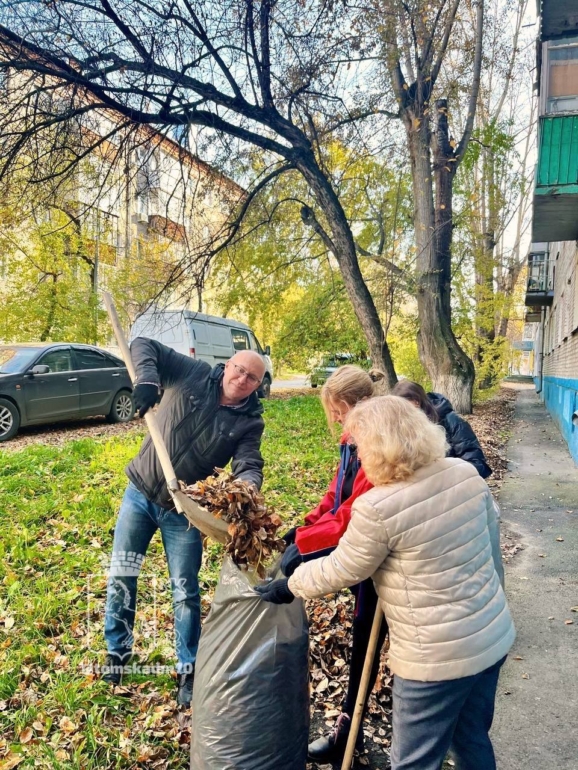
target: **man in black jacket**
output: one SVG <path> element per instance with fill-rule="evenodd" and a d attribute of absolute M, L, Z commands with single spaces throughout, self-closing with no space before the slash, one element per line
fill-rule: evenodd
<path fill-rule="evenodd" d="M 261 488 L 263 463 L 260 446 L 264 425 L 261 405 L 256 394 L 266 369 L 261 357 L 253 351 L 239 351 L 224 364 L 214 366 L 182 355 L 154 340 L 138 338 L 132 343 L 131 352 L 137 375 L 134 391 L 135 404 L 140 417 L 157 402 L 161 388 L 163 393 L 157 419 L 178 479 L 190 484 L 207 477 L 217 467 L 223 467 L 232 459 L 232 472 L 238 477 Z M 117 519 L 107 591 L 105 634 L 108 652 L 103 674 L 105 680 L 114 685 L 121 683 L 122 673 L 132 653 L 138 575 L 149 544 L 156 530 L 160 529 L 168 564 L 173 596 L 178 683 L 177 702 L 188 707 L 190 703 L 200 628 L 200 602 L 198 579 L 202 553 L 201 535 L 174 507 L 152 441 L 148 435 L 138 455 L 126 468 L 129 481 Z"/>

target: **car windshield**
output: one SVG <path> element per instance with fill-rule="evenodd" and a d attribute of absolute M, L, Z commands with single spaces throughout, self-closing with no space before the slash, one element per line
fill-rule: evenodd
<path fill-rule="evenodd" d="M 0 374 L 8 374 L 24 372 L 28 367 L 30 363 L 38 354 L 41 348 L 29 347 L 24 348 L 4 346 L 0 348 Z"/>

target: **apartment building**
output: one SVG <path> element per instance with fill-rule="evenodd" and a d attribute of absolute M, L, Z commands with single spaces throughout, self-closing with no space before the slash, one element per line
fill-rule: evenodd
<path fill-rule="evenodd" d="M 535 325 L 533 374 L 537 391 L 555 420 L 568 444 L 573 457 L 578 462 L 578 127 L 578 0 L 539 0 L 540 30 L 538 45 L 538 94 L 539 104 L 538 151 L 533 204 L 532 243 L 529 254 L 525 303 L 527 307 L 526 321 Z"/>
<path fill-rule="evenodd" d="M 242 188 L 216 169 L 201 160 L 187 148 L 186 131 L 181 131 L 178 139 L 147 127 L 128 124 L 126 118 L 109 109 L 99 108 L 72 118 L 63 143 L 53 142 L 62 152 L 84 156 L 62 192 L 64 201 L 45 200 L 47 217 L 52 205 L 61 212 L 65 210 L 82 236 L 83 259 L 91 265 L 89 281 L 95 293 L 113 283 L 118 270 L 142 270 L 147 261 L 142 256 L 155 252 L 157 275 L 149 276 L 153 292 L 171 275 L 179 276 L 174 291 L 165 298 L 165 304 L 182 307 L 191 297 L 191 309 L 202 309 L 202 290 L 209 262 L 207 255 L 231 211 L 245 194 Z M 55 89 L 52 82 L 9 69 L 0 83 L 0 108 L 12 109 L 16 121 L 29 119 L 30 104 L 47 115 L 69 110 L 72 100 L 90 103 L 92 93 L 70 94 Z M 0 35 L 0 56 L 14 57 L 14 43 Z M 11 276 L 3 271 L 4 290 L 9 287 Z M 26 235 L 21 230 L 19 237 L 25 247 Z"/>

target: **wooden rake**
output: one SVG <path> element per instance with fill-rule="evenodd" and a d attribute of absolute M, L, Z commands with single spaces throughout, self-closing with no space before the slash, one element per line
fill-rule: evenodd
<path fill-rule="evenodd" d="M 371 671 L 376 652 L 379 635 L 383 617 L 383 613 L 378 600 L 372 625 L 368 647 L 364 663 L 361 680 L 356 701 L 351 727 L 341 768 L 341 770 L 351 770 L 355 748 L 356 739 L 362 722 L 365 700 L 368 688 Z"/>

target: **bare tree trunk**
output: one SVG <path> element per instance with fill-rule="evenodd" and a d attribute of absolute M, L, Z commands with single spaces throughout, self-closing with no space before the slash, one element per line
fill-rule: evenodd
<path fill-rule="evenodd" d="M 409 84 L 403 70 L 398 42 L 401 34 L 391 17 L 386 27 L 386 59 L 401 118 L 405 128 L 411 165 L 414 199 L 414 223 L 417 253 L 416 264 L 417 297 L 419 321 L 418 347 L 420 358 L 436 389 L 448 396 L 458 412 L 471 413 L 475 370 L 472 362 L 459 345 L 451 327 L 451 261 L 453 226 L 453 180 L 471 137 L 479 92 L 482 55 L 484 0 L 480 0 L 476 5 L 475 45 L 472 82 L 469 93 L 468 110 L 460 143 L 450 140 L 448 125 L 448 107 L 446 99 L 439 99 L 434 106 L 434 128 L 431 132 L 432 110 L 430 99 L 443 63 L 458 11 L 459 0 L 454 0 L 446 8 L 445 20 L 439 26 L 443 5 L 439 10 L 433 28 L 425 28 L 422 16 L 407 4 L 395 4 L 403 20 L 408 16 L 413 38 L 415 82 Z"/>
<path fill-rule="evenodd" d="M 434 388 L 448 397 L 457 411 L 468 414 L 472 407 L 472 392 L 475 374 L 472 362 L 459 346 L 451 326 L 451 271 L 452 221 L 452 189 L 455 163 L 448 133 L 446 100 L 440 100 L 435 104 L 436 116 L 435 135 L 433 139 L 434 154 L 433 165 L 435 180 L 435 200 L 433 193 L 431 177 L 430 137 L 425 122 L 417 132 L 409 133 L 415 206 L 415 222 L 417 253 L 418 308 L 420 323 L 418 342 L 421 359 L 432 380 Z"/>
<path fill-rule="evenodd" d="M 518 260 L 514 260 L 505 271 L 502 284 L 498 287 L 498 291 L 503 293 L 510 299 L 505 305 L 497 326 L 497 335 L 500 337 L 506 337 L 507 335 L 512 305 L 512 295 L 523 267 L 523 261 Z"/>
<path fill-rule="evenodd" d="M 50 303 L 45 324 L 40 336 L 40 341 L 44 342 L 48 340 L 51 334 L 55 319 L 57 302 L 57 281 L 58 277 L 56 274 L 52 273 L 50 277 L 52 283 L 50 295 Z"/>

